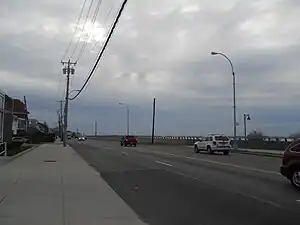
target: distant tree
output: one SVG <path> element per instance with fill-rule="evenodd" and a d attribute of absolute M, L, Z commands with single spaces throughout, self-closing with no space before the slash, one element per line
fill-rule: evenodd
<path fill-rule="evenodd" d="M 264 140 L 262 139 L 266 136 L 260 131 L 252 130 L 254 131 L 252 131 L 247 135 L 247 139 L 250 140 Z"/>
<path fill-rule="evenodd" d="M 44 125 L 45 133 L 48 133 L 49 131 L 49 127 L 46 121 L 44 121 Z"/>
<path fill-rule="evenodd" d="M 72 137 L 75 138 L 76 137 L 76 133 L 74 132 L 72 132 Z"/>

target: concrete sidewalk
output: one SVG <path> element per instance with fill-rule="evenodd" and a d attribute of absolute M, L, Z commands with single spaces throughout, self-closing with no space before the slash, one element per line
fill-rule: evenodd
<path fill-rule="evenodd" d="M 145 224 L 138 217 L 126 204 L 108 185 L 95 170 L 94 170 L 69 147 L 63 148 L 61 143 L 43 145 L 14 160 L 7 164 L 0 167 L 0 225 L 42 225 L 97 225 L 101 224 L 110 225 L 114 224 L 123 225 L 140 225 Z"/>

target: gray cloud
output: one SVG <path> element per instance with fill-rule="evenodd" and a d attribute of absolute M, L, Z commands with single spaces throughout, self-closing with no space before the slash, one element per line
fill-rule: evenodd
<path fill-rule="evenodd" d="M 117 105 L 118 100 L 131 104 L 133 120 L 132 130 L 137 133 L 148 133 L 151 122 L 151 102 L 154 95 L 158 100 L 157 132 L 161 134 L 204 134 L 208 132 L 226 132 L 231 135 L 232 107 L 232 92 L 230 67 L 224 58 L 209 55 L 211 51 L 220 51 L 229 55 L 235 66 L 237 82 L 237 103 L 240 121 L 243 112 L 250 111 L 254 118 L 248 126 L 252 129 L 258 128 L 271 134 L 287 134 L 296 130 L 297 114 L 299 108 L 294 104 L 299 98 L 298 57 L 300 37 L 299 32 L 299 2 L 294 0 L 278 1 L 257 0 L 253 1 L 231 0 L 216 5 L 210 1 L 182 0 L 145 1 L 131 0 L 128 4 L 96 73 L 87 88 L 77 100 L 71 103 L 70 126 L 74 129 L 79 126 L 88 133 L 93 127 L 93 119 L 99 119 L 103 125 L 103 132 L 124 132 L 124 112 Z M 20 0 L 10 1 L 4 0 L 0 10 L 1 17 L 0 28 L 2 32 L 0 39 L 1 56 L 0 67 L 1 89 L 18 96 L 28 95 L 33 116 L 55 121 L 56 101 L 63 96 L 64 77 L 60 73 L 61 68 L 60 60 L 69 41 L 80 10 L 81 0 L 71 1 L 44 1 L 30 0 L 25 2 Z M 77 66 L 71 89 L 77 89 L 85 79 L 101 45 L 98 43 L 96 51 L 90 52 L 96 43 L 94 39 L 102 39 L 101 33 L 106 32 L 121 1 L 115 0 L 112 15 L 104 25 L 104 19 L 113 2 L 104 0 L 98 18 L 98 29 L 93 32 L 94 37 L 87 46 L 86 51 Z M 87 116 L 91 121 L 81 121 L 82 116 Z M 100 26 L 107 28 L 105 32 Z"/>

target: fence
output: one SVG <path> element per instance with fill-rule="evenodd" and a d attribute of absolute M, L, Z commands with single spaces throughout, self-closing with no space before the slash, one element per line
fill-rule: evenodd
<path fill-rule="evenodd" d="M 0 154 L 1 155 L 5 154 L 3 155 L 6 156 L 7 156 L 7 143 L 6 142 L 2 142 L 1 144 L 0 142 L 0 151 L 2 150 L 2 152 L 0 152 Z"/>

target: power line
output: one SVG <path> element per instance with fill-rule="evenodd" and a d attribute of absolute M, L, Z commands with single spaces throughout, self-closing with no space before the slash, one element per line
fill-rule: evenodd
<path fill-rule="evenodd" d="M 115 2 L 112 3 L 114 4 L 112 4 L 108 13 L 106 16 L 103 24 L 105 25 L 108 19 L 108 18 L 110 15 L 114 6 Z M 92 49 L 93 52 L 99 42 L 96 42 Z"/>
<path fill-rule="evenodd" d="M 76 62 L 77 60 L 77 63 L 80 58 L 85 49 L 86 46 L 89 40 L 92 33 L 93 29 L 90 29 L 90 30 L 87 37 L 86 38 L 83 44 L 79 53 Z M 94 27 L 95 23 L 96 20 L 99 12 L 100 7 L 102 3 L 102 0 L 98 0 L 96 8 L 94 12 L 94 14 L 92 20 L 92 27 Z"/>
<path fill-rule="evenodd" d="M 89 75 L 81 88 L 76 95 L 72 98 L 69 99 L 72 100 L 73 100 L 77 98 L 85 87 L 89 81 L 93 74 L 97 68 L 97 66 L 108 44 L 111 37 L 118 22 L 120 17 L 121 16 L 125 6 L 128 0 L 124 0 L 116 18 L 108 36 L 103 46 L 95 63 Z"/>
<path fill-rule="evenodd" d="M 85 7 L 86 1 L 88 0 L 84 0 L 83 6 L 82 6 L 80 14 L 78 18 L 78 20 L 75 28 L 73 32 L 73 34 L 68 46 L 63 55 L 62 59 L 65 58 L 65 57 L 70 49 L 71 45 L 73 41 L 79 25 L 79 23 L 81 19 L 83 11 Z"/>
<path fill-rule="evenodd" d="M 93 3 L 94 0 L 91 0 L 86 16 L 82 29 L 77 41 L 74 49 L 72 53 L 70 58 L 72 58 L 74 55 L 76 51 L 81 38 L 81 34 L 84 32 L 85 26 L 87 22 L 89 16 Z"/>

